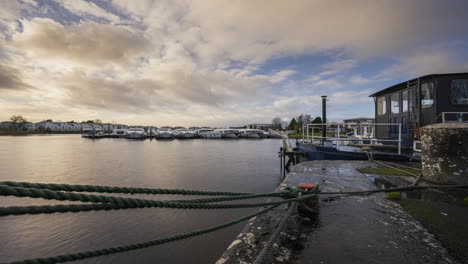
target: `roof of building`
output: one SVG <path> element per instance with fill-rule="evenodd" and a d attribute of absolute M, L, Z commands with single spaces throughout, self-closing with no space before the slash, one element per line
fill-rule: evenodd
<path fill-rule="evenodd" d="M 347 121 L 362 120 L 374 120 L 374 118 L 364 117 L 360 117 L 356 118 L 345 119 L 342 121 Z"/>
<path fill-rule="evenodd" d="M 461 72 L 459 73 L 452 73 L 434 74 L 430 74 L 422 76 L 405 81 L 386 88 L 370 95 L 369 96 L 369 97 L 373 97 L 388 93 L 389 92 L 396 90 L 399 90 L 400 86 L 410 81 L 416 81 L 417 79 L 421 79 L 425 78 L 442 76 L 459 75 L 468 75 L 468 72 Z"/>

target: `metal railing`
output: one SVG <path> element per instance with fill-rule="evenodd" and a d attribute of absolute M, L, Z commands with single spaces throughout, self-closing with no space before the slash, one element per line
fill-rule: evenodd
<path fill-rule="evenodd" d="M 442 119 L 442 123 L 457 122 L 468 122 L 468 112 L 442 112 L 441 115 Z M 453 118 L 454 117 L 456 118 Z"/>
<path fill-rule="evenodd" d="M 336 142 L 335 145 L 337 150 L 340 150 L 340 145 L 345 145 L 344 142 L 359 141 L 361 145 L 366 145 L 365 141 L 370 143 L 367 145 L 376 144 L 379 142 L 397 142 L 398 148 L 398 155 L 401 155 L 402 133 L 402 123 L 383 123 L 361 124 L 361 127 L 386 126 L 398 126 L 398 139 L 379 139 L 374 137 L 375 131 L 372 127 L 369 137 L 364 137 L 364 135 L 360 135 L 360 137 L 351 138 L 345 135 L 340 134 L 345 131 L 345 124 L 331 123 L 320 123 L 318 124 L 308 124 L 303 127 L 303 133 L 302 142 L 309 142 L 313 143 L 315 141 L 321 142 L 323 144 L 328 141 L 331 142 Z M 331 137 L 315 136 L 315 131 L 316 127 L 323 128 L 327 129 L 327 126 L 332 126 L 333 126 L 335 137 Z M 312 134 L 309 133 L 312 127 Z"/>

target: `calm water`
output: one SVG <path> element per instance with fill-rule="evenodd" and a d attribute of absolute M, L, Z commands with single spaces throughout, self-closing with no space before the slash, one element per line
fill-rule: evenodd
<path fill-rule="evenodd" d="M 83 139 L 78 135 L 46 135 L 48 136 L 0 137 L 0 181 L 28 181 L 35 182 L 169 188 L 176 188 L 249 192 L 265 192 L 274 190 L 280 181 L 278 152 L 280 145 L 280 139 L 247 140 L 218 140 L 132 141 L 124 139 L 105 139 L 95 140 Z M 143 209 L 38 215 L 0 217 L 0 263 L 28 258 L 43 257 L 110 247 L 160 238 L 218 224 L 244 215 L 256 209 L 184 210 L 151 208 Z M 233 227 L 198 237 L 144 249 L 80 261 L 75 263 L 214 263 L 246 223 L 241 223 Z M 39 199 L 0 197 L 0 206 L 56 204 L 68 202 L 50 201 Z M 146 198 L 164 198 L 160 196 L 140 196 Z M 177 199 L 182 197 L 171 196 L 165 199 Z"/>

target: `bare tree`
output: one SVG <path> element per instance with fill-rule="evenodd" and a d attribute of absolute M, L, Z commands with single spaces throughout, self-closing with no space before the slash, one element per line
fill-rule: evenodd
<path fill-rule="evenodd" d="M 25 123 L 28 121 L 20 115 L 13 115 L 10 119 L 11 121 L 19 123 Z"/>
<path fill-rule="evenodd" d="M 275 117 L 272 121 L 273 128 L 277 129 L 281 129 L 282 128 L 281 126 L 281 122 L 282 122 L 280 117 Z"/>

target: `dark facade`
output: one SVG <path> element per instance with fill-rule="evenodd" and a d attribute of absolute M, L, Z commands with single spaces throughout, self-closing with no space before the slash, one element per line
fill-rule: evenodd
<path fill-rule="evenodd" d="M 381 123 L 402 124 L 402 138 L 406 141 L 410 141 L 419 139 L 419 128 L 427 125 L 442 122 L 442 112 L 468 112 L 468 73 L 451 73 L 449 74 L 435 74 L 427 75 L 400 83 L 382 90 L 371 95 L 374 99 L 375 103 L 375 123 Z M 376 126 L 376 137 L 394 139 L 398 138 L 398 126 Z M 468 122 L 468 115 L 446 114 L 446 120 Z"/>

